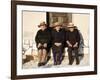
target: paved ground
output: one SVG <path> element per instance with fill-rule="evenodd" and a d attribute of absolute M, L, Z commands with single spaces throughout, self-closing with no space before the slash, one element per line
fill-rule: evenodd
<path fill-rule="evenodd" d="M 53 59 L 51 58 L 48 63 L 44 66 L 41 68 L 46 68 L 59 67 L 64 67 L 73 66 L 77 66 L 75 63 L 77 62 L 74 61 L 73 65 L 68 65 L 68 57 L 66 56 L 63 61 L 61 65 L 54 66 L 53 63 Z M 35 56 L 34 60 L 32 60 L 28 62 L 23 64 L 23 69 L 37 68 L 38 68 L 37 64 L 38 64 L 37 60 L 38 62 L 38 58 L 36 57 Z M 89 55 L 84 55 L 84 56 L 79 65 L 78 66 L 84 66 L 89 65 Z"/>

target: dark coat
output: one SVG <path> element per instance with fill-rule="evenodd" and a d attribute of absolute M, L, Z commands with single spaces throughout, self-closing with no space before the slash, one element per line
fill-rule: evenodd
<path fill-rule="evenodd" d="M 61 29 L 60 29 L 58 33 L 55 29 L 52 29 L 52 44 L 57 43 L 62 43 L 64 46 L 65 40 L 65 30 Z"/>
<path fill-rule="evenodd" d="M 80 40 L 80 35 L 77 29 L 73 29 L 75 30 L 72 32 L 68 30 L 66 32 L 66 41 L 68 41 L 73 45 L 77 42 L 78 42 L 78 46 L 79 46 Z"/>
<path fill-rule="evenodd" d="M 46 28 L 43 32 L 41 29 L 37 32 L 35 39 L 35 40 L 37 44 L 39 43 L 44 44 L 45 43 L 49 44 L 51 41 L 51 32 L 47 29 Z"/>

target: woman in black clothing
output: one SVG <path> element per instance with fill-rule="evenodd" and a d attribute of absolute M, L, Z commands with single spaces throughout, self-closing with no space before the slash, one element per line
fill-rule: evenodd
<path fill-rule="evenodd" d="M 45 22 L 43 22 L 39 24 L 41 25 L 37 26 L 41 28 L 37 33 L 35 39 L 38 50 L 39 61 L 38 66 L 42 66 L 45 65 L 47 57 L 47 53 L 49 49 L 49 45 L 51 41 L 51 34 L 49 30 L 47 28 L 47 24 L 46 26 Z"/>
<path fill-rule="evenodd" d="M 60 65 L 61 64 L 63 51 L 64 49 L 62 48 L 64 48 L 65 34 L 64 30 L 60 27 L 62 26 L 59 22 L 55 22 L 57 23 L 54 23 L 54 29 L 52 31 L 52 48 L 54 60 L 54 65 Z"/>
<path fill-rule="evenodd" d="M 72 54 L 73 53 L 75 53 L 76 64 L 78 65 L 79 64 L 79 60 L 78 51 L 80 41 L 80 37 L 79 33 L 77 29 L 75 29 L 75 27 L 73 23 L 69 23 L 68 26 L 68 31 L 66 33 L 66 42 L 68 46 L 68 55 L 69 61 L 69 65 L 72 65 L 74 60 L 74 58 Z"/>

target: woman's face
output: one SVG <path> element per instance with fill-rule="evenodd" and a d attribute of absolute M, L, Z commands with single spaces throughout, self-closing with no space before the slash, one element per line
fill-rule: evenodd
<path fill-rule="evenodd" d="M 58 32 L 60 30 L 60 26 L 56 26 L 55 28 Z"/>
<path fill-rule="evenodd" d="M 73 30 L 74 32 L 74 28 L 72 27 L 68 29 L 72 32 Z"/>
<path fill-rule="evenodd" d="M 69 23 L 68 25 L 68 29 L 71 31 L 74 31 L 74 24 L 73 23 Z"/>
<path fill-rule="evenodd" d="M 43 30 L 47 29 L 46 28 L 45 24 L 44 26 L 41 26 L 42 31 Z"/>

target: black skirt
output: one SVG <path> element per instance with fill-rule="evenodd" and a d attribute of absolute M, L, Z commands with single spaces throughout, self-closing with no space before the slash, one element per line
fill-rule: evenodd
<path fill-rule="evenodd" d="M 49 52 L 51 47 L 47 45 L 47 47 L 41 46 L 36 48 L 39 50 L 45 49 L 47 52 L 48 54 Z"/>

